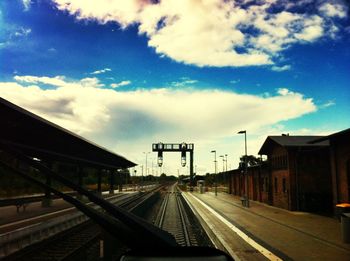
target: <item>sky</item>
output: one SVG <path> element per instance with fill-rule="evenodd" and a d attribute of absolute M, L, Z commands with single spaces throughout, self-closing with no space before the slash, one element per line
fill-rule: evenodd
<path fill-rule="evenodd" d="M 216 150 L 219 171 L 223 169 L 222 155 L 228 154 L 227 169 L 238 167 L 239 157 L 244 154 L 244 137 L 236 132 L 243 130 L 247 131 L 248 154 L 256 155 L 267 136 L 288 133 L 292 135 L 327 135 L 350 127 L 350 37 L 349 2 L 342 0 L 302 0 L 298 1 L 276 0 L 240 0 L 230 1 L 208 0 L 31 0 L 1 0 L 0 5 L 0 96 L 133 161 L 139 165 L 136 169 L 141 175 L 141 165 L 146 165 L 146 154 L 149 174 L 157 174 L 156 154 L 150 151 L 152 143 L 194 143 L 194 164 L 199 175 L 214 171 L 214 155 L 211 151 Z M 163 171 L 169 175 L 188 174 L 188 166 L 181 167 L 180 154 L 168 153 L 164 155 Z"/>

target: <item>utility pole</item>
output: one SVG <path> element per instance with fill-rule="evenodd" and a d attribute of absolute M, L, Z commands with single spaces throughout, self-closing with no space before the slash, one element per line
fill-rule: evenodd
<path fill-rule="evenodd" d="M 148 176 L 148 172 L 147 159 L 147 155 L 151 152 L 143 152 L 143 155 L 144 153 L 146 158 L 145 159 L 146 166 L 145 168 L 146 176 L 145 174 L 146 178 Z M 144 181 L 142 176 L 142 188 L 143 186 L 143 181 Z M 142 172 L 143 174 L 143 171 Z"/>
<path fill-rule="evenodd" d="M 216 150 L 212 150 L 211 153 L 214 153 L 214 163 L 215 169 L 214 182 L 215 196 L 217 196 L 217 176 L 216 178 L 217 174 L 217 165 L 216 154 Z"/>
<path fill-rule="evenodd" d="M 245 140 L 245 158 L 244 162 L 245 168 L 245 206 L 248 207 L 249 207 L 249 194 L 248 189 L 249 189 L 248 185 L 248 180 L 247 163 L 248 165 L 247 156 L 247 139 L 246 130 L 242 131 L 239 131 L 238 134 L 244 134 Z"/>

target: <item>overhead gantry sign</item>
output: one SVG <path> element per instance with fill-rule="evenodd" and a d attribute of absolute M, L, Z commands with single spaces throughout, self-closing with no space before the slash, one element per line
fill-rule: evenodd
<path fill-rule="evenodd" d="M 186 153 L 189 152 L 190 154 L 190 186 L 193 186 L 193 160 L 194 144 L 192 143 L 184 143 L 184 142 L 179 144 L 177 143 L 163 143 L 159 142 L 161 143 L 153 143 L 152 146 L 152 151 L 154 152 L 158 152 L 158 165 L 162 167 L 163 161 L 163 152 L 181 152 L 181 164 L 183 167 L 186 166 Z"/>

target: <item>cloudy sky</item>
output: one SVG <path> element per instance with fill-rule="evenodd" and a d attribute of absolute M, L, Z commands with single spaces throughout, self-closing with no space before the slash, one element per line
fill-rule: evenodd
<path fill-rule="evenodd" d="M 228 168 L 236 168 L 239 157 L 244 153 L 244 137 L 236 133 L 241 130 L 248 130 L 248 154 L 256 155 L 266 136 L 287 133 L 291 135 L 324 135 L 350 127 L 350 47 L 350 26 L 348 2 L 341 0 L 302 0 L 298 1 L 278 0 L 237 0 L 231 1 L 209 0 L 89 0 L 1 0 L 0 5 L 0 96 L 140 164 L 145 164 L 145 152 L 149 152 L 153 142 L 176 143 L 188 142 L 195 144 L 195 164 L 200 175 L 214 170 L 212 149 L 217 151 L 217 156 L 228 154 Z M 180 166 L 180 154 L 165 154 L 164 169 L 168 174 L 185 174 L 189 170 Z M 147 155 L 150 174 L 152 162 L 156 163 L 156 155 L 152 153 Z M 221 157 L 217 168 L 222 169 Z"/>

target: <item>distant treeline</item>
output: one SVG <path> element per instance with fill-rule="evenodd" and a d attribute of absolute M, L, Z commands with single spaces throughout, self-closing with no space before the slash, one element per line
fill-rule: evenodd
<path fill-rule="evenodd" d="M 14 173 L 9 172 L 0 167 L 0 197 L 4 198 L 25 195 L 44 193 L 44 191 L 41 187 L 37 186 Z M 139 184 L 142 182 L 146 184 L 157 182 L 164 182 L 175 181 L 178 179 L 174 176 L 168 176 L 164 173 L 158 177 L 151 175 L 142 177 L 140 176 L 131 176 L 128 169 L 122 169 L 114 173 L 114 182 L 116 189 L 119 184 Z M 72 181 L 78 184 L 78 169 L 76 165 L 64 164 L 54 163 L 56 164 L 52 164 L 52 169 Z M 83 186 L 89 189 L 97 189 L 98 177 L 98 171 L 97 169 L 85 167 L 81 169 Z M 33 168 L 21 166 L 21 170 L 40 181 L 45 182 L 46 178 L 40 172 Z M 108 190 L 110 182 L 110 175 L 108 171 L 103 171 L 101 177 L 102 190 Z M 69 191 L 70 189 L 57 182 L 52 181 L 52 187 L 61 191 Z"/>

